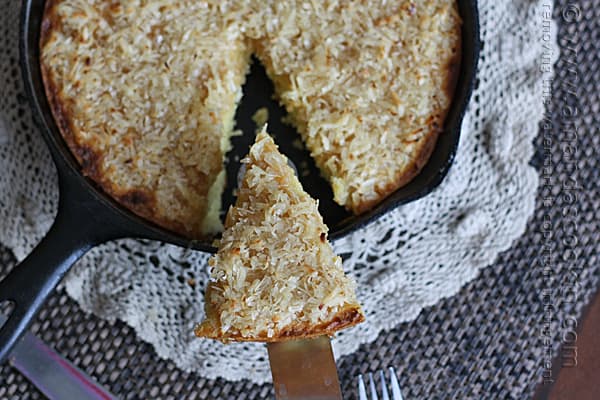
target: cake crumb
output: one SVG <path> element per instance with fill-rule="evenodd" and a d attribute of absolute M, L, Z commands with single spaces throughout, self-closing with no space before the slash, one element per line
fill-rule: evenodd
<path fill-rule="evenodd" d="M 299 139 L 297 138 L 292 141 L 292 146 L 297 149 L 300 150 L 304 150 L 305 148 L 304 143 Z"/>
<path fill-rule="evenodd" d="M 261 107 L 253 114 L 252 119 L 255 123 L 256 125 L 260 127 L 264 125 L 265 125 L 269 118 L 269 113 L 267 108 L 265 107 Z"/>

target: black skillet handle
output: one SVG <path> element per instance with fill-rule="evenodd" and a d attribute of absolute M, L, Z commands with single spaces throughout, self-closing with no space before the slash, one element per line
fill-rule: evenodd
<path fill-rule="evenodd" d="M 33 251 L 0 282 L 0 302 L 7 301 L 12 302 L 13 308 L 5 323 L 0 329 L 0 363 L 6 359 L 49 295 L 57 285 L 71 266 L 76 261 L 92 247 L 108 240 L 121 236 L 114 233 L 119 230 L 116 217 L 90 195 L 89 190 L 85 190 L 77 180 L 62 176 L 60 180 L 60 197 L 58 214 L 50 230 Z"/>

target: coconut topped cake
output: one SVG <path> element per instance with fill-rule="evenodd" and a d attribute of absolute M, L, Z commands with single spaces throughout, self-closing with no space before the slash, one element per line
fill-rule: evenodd
<path fill-rule="evenodd" d="M 222 229 L 219 217 L 221 194 L 225 184 L 223 157 L 228 148 L 236 106 L 242 94 L 241 89 L 248 67 L 250 52 L 237 26 L 214 28 L 213 23 L 221 18 L 217 10 L 209 9 L 196 1 L 147 1 L 51 0 L 46 2 L 41 39 L 41 67 L 48 98 L 59 128 L 86 175 L 96 181 L 108 194 L 133 211 L 164 227 L 189 237 L 198 238 Z"/>
<path fill-rule="evenodd" d="M 285 1 L 261 2 L 261 17 L 267 27 L 258 31 L 253 42 L 256 53 L 275 85 L 276 94 L 289 113 L 289 119 L 299 132 L 322 174 L 331 184 L 336 202 L 356 214 L 367 211 L 418 174 L 429 158 L 441 130 L 452 99 L 459 65 L 461 21 L 455 0 L 373 1 L 327 1 L 323 2 Z"/>
<path fill-rule="evenodd" d="M 294 172 L 271 138 L 264 131 L 259 133 L 247 157 L 242 161 L 245 165 L 245 173 L 238 191 L 235 205 L 229 209 L 222 238 L 218 243 L 218 252 L 209 260 L 211 279 L 206 291 L 206 318 L 195 330 L 196 335 L 227 341 L 263 341 L 270 342 L 332 334 L 336 331 L 357 324 L 365 319 L 355 295 L 355 283 L 344 274 L 340 257 L 335 254 L 327 239 L 327 229 L 318 211 L 317 202 L 304 191 Z"/>
<path fill-rule="evenodd" d="M 460 21 L 455 0 L 341 1 L 255 0 L 183 1 L 141 0 L 117 1 L 91 0 L 47 0 L 40 42 L 41 69 L 47 94 L 58 127 L 85 174 L 97 182 L 109 195 L 136 213 L 168 229 L 191 238 L 201 238 L 221 229 L 218 213 L 225 181 L 223 161 L 234 127 L 234 116 L 252 53 L 256 55 L 275 84 L 276 95 L 289 113 L 289 121 L 297 128 L 325 178 L 331 183 L 335 201 L 357 214 L 367 210 L 414 177 L 429 158 L 451 103 L 460 52 Z"/>

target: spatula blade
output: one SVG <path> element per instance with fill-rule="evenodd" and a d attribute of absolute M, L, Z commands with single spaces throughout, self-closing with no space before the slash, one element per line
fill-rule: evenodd
<path fill-rule="evenodd" d="M 335 362 L 331 346 L 330 340 L 326 335 L 314 339 L 292 340 L 286 342 L 272 343 L 267 344 L 276 400 L 338 400 L 342 399 L 341 391 Z"/>

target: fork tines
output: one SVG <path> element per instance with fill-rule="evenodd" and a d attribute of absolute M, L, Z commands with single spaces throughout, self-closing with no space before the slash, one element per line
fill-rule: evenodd
<path fill-rule="evenodd" d="M 387 385 L 383 369 L 379 371 L 379 377 L 381 388 L 381 395 L 382 400 L 390 400 L 389 393 L 391 391 L 392 400 L 403 400 L 396 374 L 394 368 L 389 367 L 390 382 L 389 386 Z M 358 386 L 359 400 L 379 400 L 378 393 L 376 389 L 375 380 L 372 373 L 369 373 L 369 385 L 370 399 L 367 394 L 362 374 L 358 376 Z"/>

